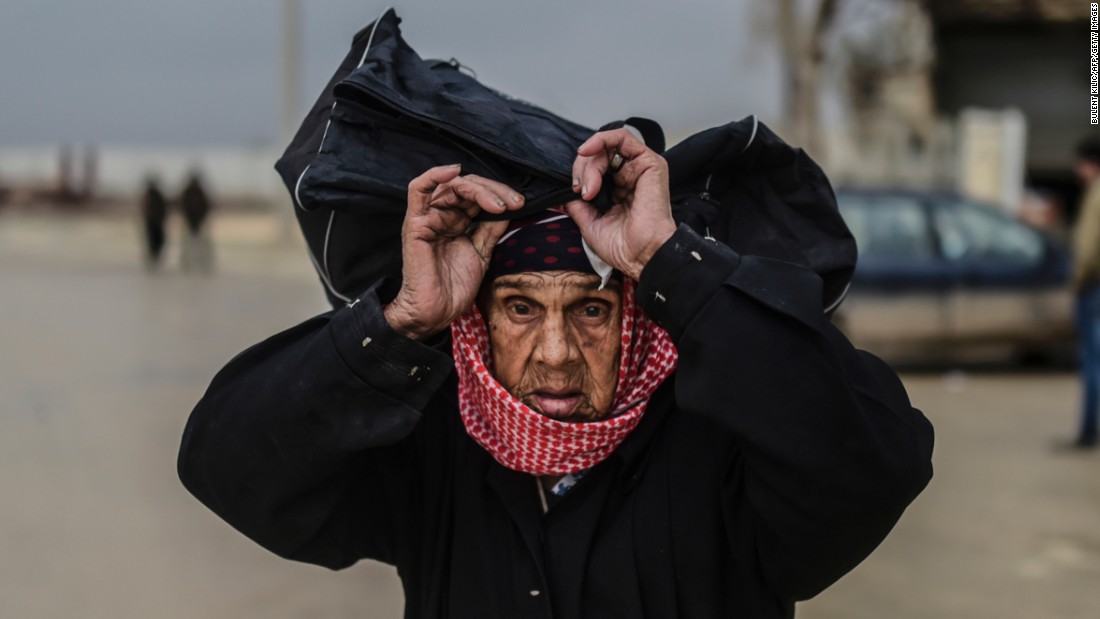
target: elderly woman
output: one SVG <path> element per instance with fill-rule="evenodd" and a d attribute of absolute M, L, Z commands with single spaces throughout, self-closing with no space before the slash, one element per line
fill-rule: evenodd
<path fill-rule="evenodd" d="M 240 354 L 217 376 L 188 423 L 179 460 L 181 479 L 198 498 L 241 531 L 281 556 L 340 569 L 366 557 L 395 565 L 404 584 L 408 617 L 790 617 L 795 602 L 815 595 L 868 556 L 931 477 L 932 428 L 908 400 L 897 377 L 878 359 L 853 349 L 820 313 L 820 279 L 792 264 L 740 255 L 673 222 L 664 160 L 622 129 L 597 134 L 580 147 L 574 167 L 576 200 L 532 220 L 510 224 L 476 219 L 523 206 L 519 193 L 488 179 L 463 176 L 457 167 L 435 167 L 411 182 L 404 228 L 402 282 L 381 281 L 346 307 L 308 321 Z M 612 210 L 599 215 L 589 203 L 610 171 L 615 185 Z"/>

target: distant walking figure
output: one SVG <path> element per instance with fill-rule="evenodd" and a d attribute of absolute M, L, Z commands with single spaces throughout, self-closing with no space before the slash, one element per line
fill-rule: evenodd
<path fill-rule="evenodd" d="M 183 241 L 182 267 L 186 272 L 195 269 L 208 273 L 213 267 L 212 245 L 209 238 L 204 229 L 204 224 L 211 209 L 211 203 L 207 194 L 203 187 L 200 176 L 197 172 L 192 172 L 180 198 L 181 205 L 187 228 L 187 232 Z"/>
<path fill-rule="evenodd" d="M 164 245 L 166 240 L 165 225 L 167 213 L 167 200 L 161 191 L 155 178 L 149 177 L 146 181 L 141 210 L 146 246 L 146 263 L 148 268 L 152 270 L 159 266 Z"/>

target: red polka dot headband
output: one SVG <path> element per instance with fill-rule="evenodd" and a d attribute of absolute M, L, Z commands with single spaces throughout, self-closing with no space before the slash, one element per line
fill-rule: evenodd
<path fill-rule="evenodd" d="M 513 221 L 509 229 L 498 242 L 493 254 L 486 278 L 488 282 L 502 275 L 525 272 L 555 270 L 566 270 L 598 274 L 606 280 L 612 269 L 586 247 L 577 224 L 566 215 L 552 211 L 537 218 Z"/>

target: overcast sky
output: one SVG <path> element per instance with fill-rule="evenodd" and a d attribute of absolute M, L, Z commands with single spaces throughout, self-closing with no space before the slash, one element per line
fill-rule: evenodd
<path fill-rule="evenodd" d="M 390 3 L 359 0 L 303 0 L 303 104 L 311 104 L 348 49 L 352 35 L 392 4 L 403 19 L 404 38 L 424 57 L 457 58 L 487 84 L 592 127 L 626 116 L 647 116 L 662 122 L 671 138 L 756 113 L 774 119 L 780 99 L 775 42 L 759 26 L 762 0 L 691 0 L 676 2 L 596 2 L 589 0 L 444 0 Z M 225 144 L 269 144 L 278 140 L 279 0 L 3 0 L 0 44 L 0 147 L 65 143 L 188 145 Z"/>

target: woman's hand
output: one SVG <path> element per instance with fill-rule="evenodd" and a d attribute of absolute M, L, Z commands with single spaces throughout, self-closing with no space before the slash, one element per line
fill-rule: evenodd
<path fill-rule="evenodd" d="M 459 176 L 460 168 L 456 165 L 432 168 L 411 182 L 408 193 L 408 208 L 402 229 L 402 285 L 397 297 L 383 309 L 386 320 L 395 330 L 413 339 L 424 339 L 445 329 L 473 304 L 488 267 L 495 244 L 508 227 L 508 221 L 475 222 L 474 218 L 482 211 L 497 214 L 520 208 L 523 203 L 522 195 L 501 183 L 475 176 Z"/>
<path fill-rule="evenodd" d="M 578 148 L 578 156 L 573 165 L 574 189 L 582 198 L 565 204 L 566 211 L 577 223 L 588 246 L 607 263 L 637 281 L 650 257 L 674 234 L 676 227 L 671 211 L 667 162 L 664 158 L 648 148 L 627 128 L 596 133 Z M 595 198 L 602 186 L 604 175 L 609 169 L 616 153 L 624 159 L 613 177 L 615 186 L 612 192 L 612 208 L 602 215 L 587 201 Z"/>

